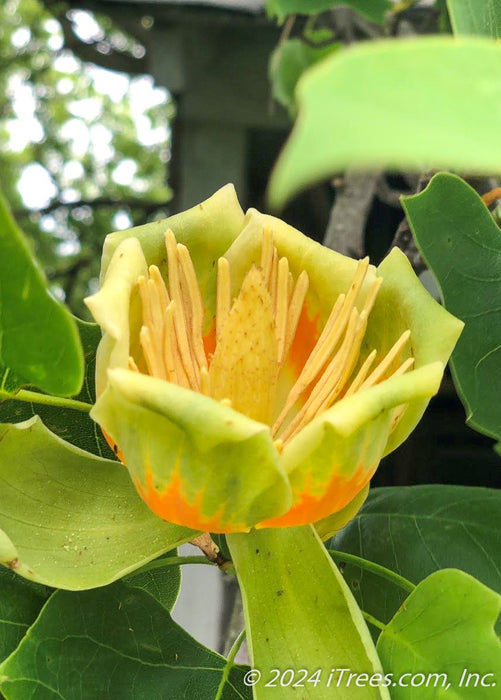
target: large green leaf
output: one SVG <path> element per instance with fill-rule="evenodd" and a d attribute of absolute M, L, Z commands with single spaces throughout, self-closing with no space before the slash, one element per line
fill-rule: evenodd
<path fill-rule="evenodd" d="M 105 588 L 82 593 L 56 592 L 16 651 L 0 667 L 0 689 L 6 700 L 25 700 L 32 697 L 41 700 L 88 698 L 131 700 L 150 700 L 157 699 L 250 700 L 252 692 L 243 685 L 244 668 L 227 664 L 224 658 L 199 644 L 174 622 L 164 607 L 149 593 L 118 582 Z"/>
<path fill-rule="evenodd" d="M 68 442 L 82 449 L 104 458 L 114 459 L 114 454 L 106 441 L 100 428 L 90 417 L 88 413 L 60 407 L 14 400 L 7 400 L 0 404 L 0 423 L 17 423 L 31 418 L 35 415 L 39 416 L 47 427 L 54 433 Z M 77 319 L 77 325 L 84 352 L 85 364 L 85 371 L 84 380 L 81 391 L 75 398 L 81 401 L 91 404 L 95 403 L 95 359 L 97 346 L 101 338 L 100 328 L 95 324 L 87 323 Z"/>
<path fill-rule="evenodd" d="M 447 0 L 447 5 L 453 30 L 455 34 L 485 35 L 497 39 L 501 37 L 501 5 L 499 0 L 475 0 L 474 4 L 471 0 Z"/>
<path fill-rule="evenodd" d="M 0 662 L 4 660 L 17 646 L 37 616 L 52 591 L 46 587 L 37 585 L 23 579 L 7 569 L 0 567 Z"/>
<path fill-rule="evenodd" d="M 501 377 L 501 233 L 478 194 L 456 175 L 440 174 L 434 177 L 425 191 L 415 196 L 405 198 L 403 204 L 417 243 L 427 264 L 433 272 L 441 289 L 446 309 L 465 322 L 465 327 L 452 356 L 452 368 L 458 392 L 467 410 L 467 421 L 470 426 L 497 439 L 501 439 L 501 403 L 499 399 L 499 384 Z"/>
<path fill-rule="evenodd" d="M 393 700 L 434 700 L 439 697 L 454 700 L 492 700 L 500 692 L 492 689 L 501 684 L 501 642 L 493 629 L 501 608 L 501 597 L 465 573 L 455 570 L 444 570 L 435 573 L 421 583 L 379 637 L 377 648 L 386 672 L 393 674 L 392 695 Z M 466 683 L 470 672 L 473 677 Z"/>
<path fill-rule="evenodd" d="M 143 590 L 149 593 L 170 612 L 176 602 L 179 593 L 181 582 L 181 573 L 179 564 L 172 564 L 171 557 L 177 554 L 177 550 L 173 550 L 155 560 L 148 563 L 140 569 L 124 577 L 123 581 L 126 585 Z"/>
<path fill-rule="evenodd" d="M 438 569 L 447 568 L 458 568 L 470 573 L 501 594 L 501 491 L 481 488 L 439 485 L 424 486 L 380 488 L 372 490 L 365 504 L 352 522 L 329 543 L 328 547 L 357 555 L 393 570 L 416 584 Z M 385 579 L 351 564 L 345 564 L 342 570 L 361 607 L 386 623 L 392 616 L 409 593 Z"/>
<path fill-rule="evenodd" d="M 163 521 L 152 514 L 139 498 L 125 468 L 121 464 L 92 456 L 66 443 L 49 432 L 37 418 L 18 425 L 0 425 L 0 561 L 25 577 L 54 587 L 80 590 L 107 584 L 194 537 L 193 531 Z"/>
<path fill-rule="evenodd" d="M 422 37 L 414 39 L 368 42 L 336 53 L 305 73 L 298 84 L 296 95 L 299 106 L 299 116 L 291 136 L 275 168 L 270 185 L 269 195 L 272 206 L 279 207 L 298 190 L 348 167 L 422 170 L 430 168 L 452 167 L 469 172 L 498 172 L 501 167 L 501 143 L 498 138 L 501 103 L 501 45 L 479 38 Z"/>
<path fill-rule="evenodd" d="M 318 14 L 338 6 L 342 6 L 350 8 L 356 11 L 370 21 L 378 23 L 383 23 L 387 13 L 392 7 L 392 0 L 266 0 L 266 8 L 269 15 L 277 17 L 279 21 L 283 21 L 287 14 L 302 14 L 309 15 Z"/>
<path fill-rule="evenodd" d="M 349 668 L 372 675 L 381 671 L 380 663 L 361 613 L 337 568 L 332 562 L 312 526 L 265 529 L 244 534 L 226 535 L 241 588 L 246 622 L 247 638 L 251 662 L 261 673 L 262 681 L 255 686 L 255 700 L 291 698 L 296 690 L 300 700 L 323 700 L 329 698 L 344 700 L 390 700 L 386 688 L 370 686 L 348 686 L 335 674 L 328 685 L 328 677 L 320 677 L 333 669 Z M 276 679 L 272 669 L 291 670 L 292 676 L 287 676 L 284 683 Z M 321 669 L 317 684 L 307 680 L 317 669 Z M 292 691 L 291 678 L 300 683 Z M 305 669 L 309 672 L 303 677 L 300 669 Z"/>
<path fill-rule="evenodd" d="M 76 327 L 68 311 L 47 292 L 43 277 L 32 257 L 23 235 L 16 225 L 1 194 L 0 196 L 0 391 L 13 392 L 23 385 L 33 385 L 48 393 L 69 396 L 77 393 L 80 389 L 83 377 L 83 358 Z"/>

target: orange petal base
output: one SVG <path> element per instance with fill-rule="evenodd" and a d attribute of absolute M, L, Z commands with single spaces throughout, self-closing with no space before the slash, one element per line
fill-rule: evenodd
<path fill-rule="evenodd" d="M 280 527 L 294 527 L 316 522 L 330 515 L 343 509 L 362 489 L 370 480 L 377 467 L 377 464 L 368 470 L 365 466 L 360 465 L 350 479 L 334 474 L 327 486 L 325 492 L 320 496 L 311 493 L 311 485 L 307 484 L 303 492 L 295 494 L 295 504 L 288 512 L 281 516 L 263 521 L 256 526 L 257 529 Z"/>
<path fill-rule="evenodd" d="M 221 533 L 232 533 L 249 531 L 249 527 L 243 524 L 229 523 L 223 519 L 224 507 L 220 508 L 213 516 L 207 517 L 201 511 L 201 505 L 203 497 L 203 491 L 199 492 L 193 503 L 188 503 L 182 494 L 182 481 L 178 472 L 175 472 L 168 486 L 162 491 L 158 491 L 155 487 L 151 471 L 148 467 L 146 474 L 146 488 L 135 479 L 136 487 L 142 499 L 155 514 L 166 521 L 204 532 Z"/>

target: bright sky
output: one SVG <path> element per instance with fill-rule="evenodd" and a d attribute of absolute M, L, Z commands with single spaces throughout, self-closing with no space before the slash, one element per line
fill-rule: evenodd
<path fill-rule="evenodd" d="M 153 128 L 145 112 L 154 105 L 165 103 L 168 97 L 167 91 L 154 85 L 151 77 L 145 76 L 130 78 L 126 75 L 85 64 L 84 71 L 91 79 L 97 92 L 108 96 L 116 103 L 122 101 L 129 89 L 131 97 L 131 109 L 138 133 L 139 142 L 147 146 L 166 141 L 168 134 L 168 125 Z M 81 196 L 69 184 L 84 171 L 78 159 L 90 151 L 98 161 L 107 162 L 113 155 L 110 131 L 99 122 L 101 108 L 99 99 L 89 98 L 70 103 L 70 110 L 73 117 L 63 127 L 62 135 L 68 139 L 74 159 L 65 164 L 63 170 L 63 181 L 67 181 L 69 186 L 63 190 L 61 198 L 67 202 L 78 200 Z M 31 142 L 41 142 L 45 135 L 36 114 L 34 88 L 24 80 L 23 75 L 17 74 L 10 81 L 8 89 L 13 98 L 14 118 L 8 121 L 9 149 L 19 153 Z M 56 188 L 48 171 L 39 164 L 34 163 L 25 167 L 18 185 L 25 207 L 37 210 L 47 206 L 56 193 Z M 90 13 L 83 11 L 72 11 L 70 16 L 76 33 L 83 41 L 98 41 L 104 38 L 98 24 Z M 131 186 L 139 193 L 144 189 L 145 183 L 135 179 L 136 166 L 133 160 L 123 159 L 112 174 L 117 184 Z M 69 52 L 61 54 L 54 62 L 54 67 L 62 72 L 73 73 L 82 70 L 81 65 Z M 52 18 L 45 21 L 45 28 L 50 34 L 49 47 L 57 52 L 63 45 L 62 33 L 58 22 Z M 31 36 L 29 27 L 21 27 L 12 34 L 12 45 L 20 50 L 29 43 Z M 63 77 L 55 87 L 60 94 L 69 94 L 72 89 L 72 80 Z M 126 228 L 131 224 L 127 212 L 118 212 L 115 223 L 117 228 Z M 61 254 L 69 254 L 76 251 L 67 244 Z M 52 224 L 49 220 L 44 222 L 46 230 L 50 230 Z"/>

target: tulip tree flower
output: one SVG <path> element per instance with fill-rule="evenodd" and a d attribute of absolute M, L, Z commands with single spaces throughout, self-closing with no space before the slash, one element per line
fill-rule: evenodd
<path fill-rule="evenodd" d="M 126 465 L 141 497 L 160 518 L 198 530 L 225 533 L 247 532 L 250 528 L 283 528 L 317 522 L 347 507 L 367 486 L 382 457 L 399 445 L 415 427 L 429 400 L 438 389 L 445 365 L 463 326 L 428 295 L 403 254 L 395 248 L 377 269 L 365 259 L 358 262 L 325 248 L 278 219 L 251 209 L 244 216 L 231 186 L 226 186 L 205 202 L 168 220 L 109 235 L 104 246 L 101 289 L 86 302 L 104 334 L 97 355 L 97 402 L 91 414 Z"/>
<path fill-rule="evenodd" d="M 226 186 L 202 204 L 164 221 L 113 234 L 107 237 L 103 253 L 101 289 L 86 301 L 103 332 L 96 359 L 97 400 L 91 414 L 130 473 L 141 497 L 160 518 L 198 530 L 225 534 L 242 592 L 250 659 L 265 680 L 253 689 L 255 700 L 276 697 L 266 686 L 273 669 L 311 670 L 312 685 L 302 686 L 301 697 L 321 700 L 334 695 L 331 687 L 316 687 L 322 669 L 347 668 L 381 676 L 383 670 L 361 612 L 338 569 L 320 540 L 345 524 L 362 504 L 371 478 L 382 457 L 400 444 L 417 424 L 429 400 L 438 389 L 446 363 L 463 325 L 433 300 L 415 276 L 405 256 L 395 248 L 377 269 L 366 259 L 358 262 L 318 245 L 279 219 L 252 210 L 243 214 L 232 186 Z M 388 689 L 383 686 L 341 689 L 343 698 L 389 700 Z"/>

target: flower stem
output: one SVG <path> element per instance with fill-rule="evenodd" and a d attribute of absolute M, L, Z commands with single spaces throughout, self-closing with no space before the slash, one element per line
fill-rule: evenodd
<path fill-rule="evenodd" d="M 357 556 L 340 551 L 328 549 L 328 552 L 332 558 L 339 562 L 348 562 L 357 565 L 361 568 L 372 572 L 390 581 L 409 592 L 411 592 L 417 587 L 412 582 L 393 571 L 383 566 L 376 563 Z"/>
<path fill-rule="evenodd" d="M 21 389 L 14 394 L 9 394 L 4 392 L 0 392 L 0 400 L 13 400 L 61 407 L 85 412 L 89 412 L 92 408 L 92 404 L 73 399 L 49 395 L 33 391 Z"/>

